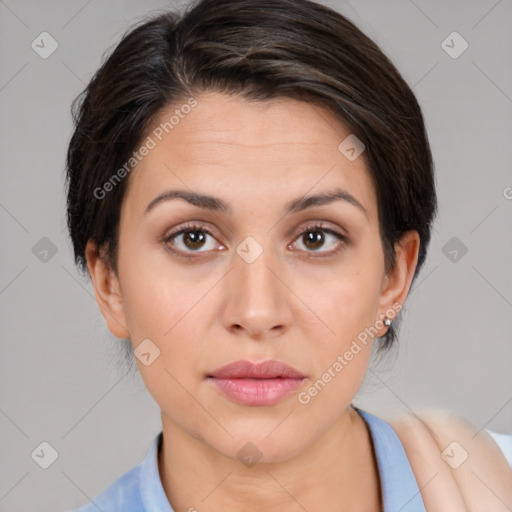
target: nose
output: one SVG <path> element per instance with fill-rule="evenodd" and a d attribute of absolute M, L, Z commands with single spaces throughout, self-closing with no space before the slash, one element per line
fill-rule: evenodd
<path fill-rule="evenodd" d="M 237 253 L 233 255 L 232 270 L 227 274 L 225 282 L 226 290 L 226 301 L 223 313 L 223 321 L 225 328 L 236 334 L 243 335 L 259 341 L 280 336 L 290 328 L 293 318 L 290 301 L 293 294 L 289 289 L 283 266 L 276 255 L 269 249 L 265 249 L 254 242 L 245 246 L 241 244 Z M 255 250 L 259 254 L 253 259 Z"/>

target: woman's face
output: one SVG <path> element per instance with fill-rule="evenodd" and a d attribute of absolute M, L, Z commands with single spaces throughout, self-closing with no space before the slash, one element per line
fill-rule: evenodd
<path fill-rule="evenodd" d="M 132 171 L 121 211 L 117 279 L 113 277 L 112 293 L 107 300 L 105 317 L 111 331 L 118 337 L 131 337 L 138 367 L 149 392 L 161 408 L 164 428 L 184 433 L 232 459 L 249 442 L 256 446 L 264 462 L 284 460 L 302 452 L 347 415 L 347 410 L 361 383 L 371 354 L 372 336 L 383 336 L 382 317 L 397 314 L 396 305 L 405 299 L 416 262 L 418 244 L 412 244 L 408 256 L 409 267 L 394 275 L 385 276 L 375 192 L 365 167 L 364 152 L 356 159 L 341 143 L 350 133 L 331 113 L 319 107 L 289 99 L 260 103 L 210 92 L 196 98 L 198 103 L 167 133 L 156 127 L 170 118 L 178 106 L 163 113 L 148 133 L 156 144 Z M 255 363 L 273 359 L 295 368 L 304 379 L 235 380 L 210 378 L 220 367 L 240 359 Z M 172 191 L 211 197 L 200 206 L 179 198 L 157 198 Z M 306 201 L 309 196 L 339 193 L 346 196 L 330 201 Z"/>

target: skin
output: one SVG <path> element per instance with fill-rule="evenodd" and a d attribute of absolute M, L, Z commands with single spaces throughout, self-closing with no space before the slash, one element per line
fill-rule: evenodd
<path fill-rule="evenodd" d="M 350 347 L 357 335 L 383 318 L 394 304 L 404 304 L 417 263 L 420 236 L 412 230 L 396 244 L 397 262 L 392 273 L 386 274 L 378 220 L 377 201 L 363 155 L 351 162 L 337 148 L 351 132 L 326 109 L 286 98 L 263 103 L 208 92 L 198 97 L 198 104 L 138 165 L 129 177 L 129 186 L 121 208 L 118 276 L 104 263 L 96 246 L 90 241 L 85 252 L 99 307 L 111 332 L 119 338 L 130 337 L 134 349 L 148 337 L 161 353 L 148 367 L 135 359 L 146 387 L 161 409 L 164 441 L 158 462 L 163 487 L 175 511 L 300 511 L 381 511 L 377 470 L 366 425 L 350 405 L 364 377 L 371 354 L 372 340 L 305 406 L 297 400 L 297 393 L 308 389 Z M 273 406 L 249 406 L 231 403 L 205 377 L 221 366 L 239 359 L 259 360 L 276 359 L 294 367 L 307 377 L 299 389 Z M 145 215 L 144 210 L 154 198 L 169 188 L 214 195 L 230 205 L 233 214 L 203 210 L 180 199 L 162 202 Z M 285 203 L 296 198 L 337 188 L 344 188 L 362 204 L 367 214 L 345 200 L 295 213 L 282 214 Z M 174 239 L 175 249 L 194 258 L 181 258 L 169 251 L 173 243 L 162 239 L 189 220 L 211 229 L 202 246 L 192 249 L 185 233 Z M 324 231 L 325 240 L 314 248 L 301 233 L 317 221 L 324 221 L 326 228 L 348 236 L 346 245 Z M 238 255 L 235 249 L 250 235 L 264 251 L 250 264 Z M 244 466 L 236 454 L 249 441 L 261 452 L 261 460 L 252 467 Z M 169 118 L 175 105 L 157 119 L 154 126 Z M 385 334 L 387 326 L 377 329 L 377 337 Z"/>
<path fill-rule="evenodd" d="M 424 409 L 414 414 L 404 413 L 390 421 L 393 428 L 398 435 L 404 447 L 419 486 L 427 512 L 506 512 L 512 510 L 512 472 L 505 457 L 497 444 L 483 429 L 479 429 L 465 419 L 447 411 Z M 441 457 L 442 453 L 450 455 L 453 462 L 449 464 Z"/>

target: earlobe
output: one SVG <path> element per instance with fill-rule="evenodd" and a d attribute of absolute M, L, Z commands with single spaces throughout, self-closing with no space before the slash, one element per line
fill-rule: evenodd
<path fill-rule="evenodd" d="M 395 245 L 396 259 L 394 270 L 384 276 L 379 309 L 379 315 L 391 317 L 387 312 L 394 311 L 396 315 L 407 298 L 417 265 L 420 243 L 419 234 L 415 231 L 407 231 Z M 397 304 L 401 307 L 397 310 Z"/>
<path fill-rule="evenodd" d="M 86 247 L 85 254 L 89 271 L 94 288 L 97 303 L 111 333 L 118 338 L 124 339 L 130 336 L 128 331 L 118 278 L 112 268 L 104 261 L 95 243 L 89 240 Z"/>

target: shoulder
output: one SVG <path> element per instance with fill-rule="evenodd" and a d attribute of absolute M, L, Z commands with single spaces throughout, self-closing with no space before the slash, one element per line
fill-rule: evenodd
<path fill-rule="evenodd" d="M 424 408 L 415 414 L 411 413 L 403 413 L 389 421 L 403 445 L 419 486 L 427 510 L 445 509 L 454 512 L 476 512 L 491 510 L 495 512 L 510 511 L 512 507 L 512 471 L 501 449 L 486 431 L 477 427 L 464 418 L 446 410 Z"/>

